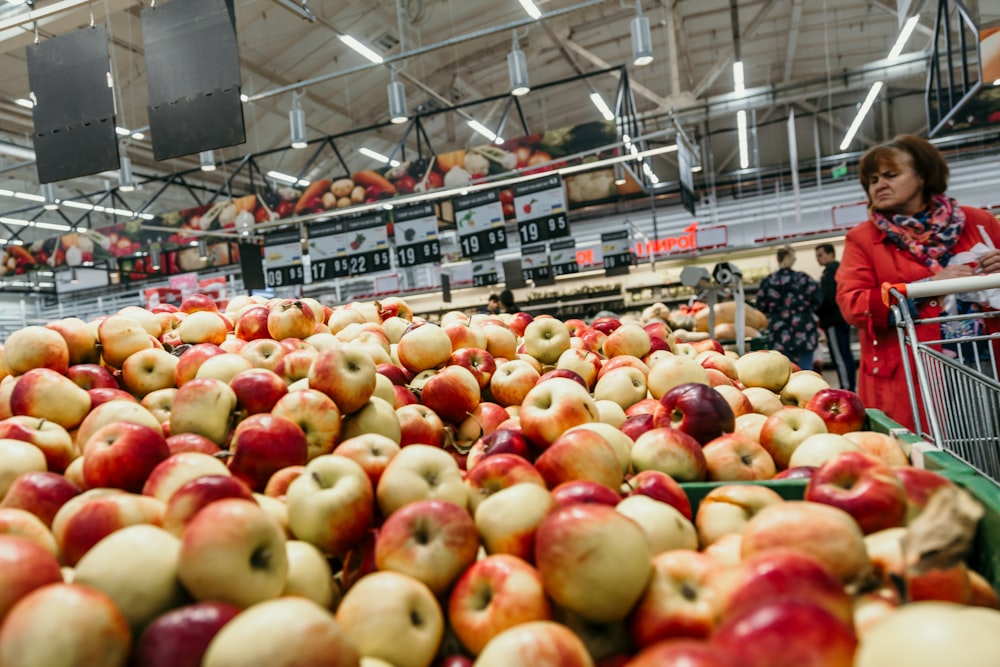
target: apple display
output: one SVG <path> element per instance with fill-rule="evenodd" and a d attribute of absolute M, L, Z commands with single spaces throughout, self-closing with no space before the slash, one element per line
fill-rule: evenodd
<path fill-rule="evenodd" d="M 876 457 L 860 452 L 845 452 L 830 459 L 815 471 L 810 480 L 804 495 L 805 500 L 822 503 L 842 509 L 853 517 L 865 534 L 903 525 L 907 514 L 907 496 L 903 484 L 892 468 Z"/>
<path fill-rule="evenodd" d="M 713 388 L 706 384 L 696 383 L 683 383 L 675 386 L 661 396 L 660 403 L 653 416 L 655 427 L 671 427 L 689 434 L 703 445 L 725 433 L 731 433 L 736 425 L 734 413 L 728 402 Z"/>
<path fill-rule="evenodd" d="M 318 456 L 307 464 L 306 471 L 289 485 L 286 495 L 289 527 L 295 538 L 309 542 L 328 554 L 342 554 L 365 537 L 372 525 L 374 510 L 372 486 L 368 474 L 359 464 L 348 458 L 334 454 Z"/>
<path fill-rule="evenodd" d="M 636 472 L 647 470 L 657 470 L 666 474 L 679 482 L 692 482 L 703 481 L 707 475 L 707 463 L 700 443 L 687 433 L 670 427 L 650 428 L 637 438 L 631 450 L 632 465 Z"/>
<path fill-rule="evenodd" d="M 558 604 L 594 622 L 610 622 L 624 618 L 643 595 L 652 573 L 652 554 L 648 539 L 643 529 L 631 519 L 612 508 L 594 504 L 576 504 L 555 510 L 540 523 L 535 536 L 535 559 L 546 593 Z"/>

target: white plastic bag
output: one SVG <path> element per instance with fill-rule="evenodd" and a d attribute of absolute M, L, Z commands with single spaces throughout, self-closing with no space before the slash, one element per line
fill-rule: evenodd
<path fill-rule="evenodd" d="M 981 291 L 958 294 L 954 296 L 957 300 L 979 304 L 995 309 L 1000 309 L 1000 289 L 986 289 Z M 949 261 L 949 265 L 966 264 L 973 264 L 977 265 L 980 258 L 993 249 L 982 243 L 978 243 L 967 251 L 955 254 Z"/>

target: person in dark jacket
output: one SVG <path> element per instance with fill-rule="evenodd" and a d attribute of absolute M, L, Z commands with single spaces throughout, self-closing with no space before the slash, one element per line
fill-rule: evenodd
<path fill-rule="evenodd" d="M 794 249 L 786 246 L 777 251 L 778 270 L 764 278 L 761 282 L 756 297 L 756 307 L 768 317 L 768 331 L 772 348 L 785 354 L 803 370 L 812 370 L 814 353 L 818 340 L 818 330 L 814 311 L 820 302 L 820 289 L 818 283 L 805 273 L 792 270 L 795 260 Z"/>
<path fill-rule="evenodd" d="M 856 364 L 851 348 L 851 328 L 844 318 L 836 301 L 837 284 L 835 276 L 839 266 L 833 244 L 825 243 L 816 247 L 815 256 L 823 271 L 820 281 L 822 301 L 817 311 L 821 328 L 825 333 L 830 354 L 837 371 L 840 388 L 856 391 Z"/>
<path fill-rule="evenodd" d="M 513 293 L 509 290 L 503 290 L 499 295 L 500 306 L 502 313 L 515 313 L 520 312 L 520 308 L 516 304 Z"/>

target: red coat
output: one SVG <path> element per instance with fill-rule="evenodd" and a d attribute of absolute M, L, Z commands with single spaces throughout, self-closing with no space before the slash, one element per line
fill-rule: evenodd
<path fill-rule="evenodd" d="M 858 377 L 858 392 L 866 406 L 881 409 L 894 420 L 911 430 L 915 428 L 903 366 L 897 327 L 889 324 L 889 308 L 882 302 L 881 283 L 908 283 L 926 279 L 932 275 L 931 271 L 911 254 L 901 249 L 871 222 L 867 221 L 854 228 L 847 234 L 841 263 L 837 273 L 837 301 L 846 320 L 859 330 L 861 360 Z M 992 215 L 981 209 L 962 207 L 966 217 L 966 224 L 952 251 L 957 253 L 970 248 L 983 240 L 977 226 L 982 225 L 996 246 L 1000 248 L 1000 225 Z M 919 317 L 932 317 L 940 314 L 939 299 L 928 299 L 919 306 Z M 923 325 L 917 332 L 918 340 L 931 340 L 939 337 L 940 327 L 936 325 Z M 991 331 L 996 327 L 996 319 L 990 319 Z"/>

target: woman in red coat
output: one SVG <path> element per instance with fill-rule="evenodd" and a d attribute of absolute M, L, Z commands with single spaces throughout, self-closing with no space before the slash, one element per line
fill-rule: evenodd
<path fill-rule="evenodd" d="M 949 264 L 949 259 L 957 253 L 968 250 L 988 236 L 993 246 L 1000 247 L 1000 225 L 992 215 L 981 209 L 959 206 L 956 201 L 945 196 L 949 170 L 941 153 L 925 139 L 902 134 L 889 143 L 868 150 L 859 163 L 859 176 L 869 201 L 870 219 L 848 232 L 841 264 L 837 272 L 837 301 L 846 320 L 858 329 L 862 356 L 857 390 L 866 406 L 880 409 L 911 430 L 915 429 L 896 326 L 890 322 L 890 311 L 881 299 L 882 283 L 907 283 L 1000 272 L 1000 252 L 993 250 L 982 256 L 977 267 Z M 917 304 L 919 318 L 940 316 L 943 304 L 941 299 L 927 299 Z M 949 332 L 934 324 L 918 329 L 918 340 L 929 340 L 948 336 Z"/>

